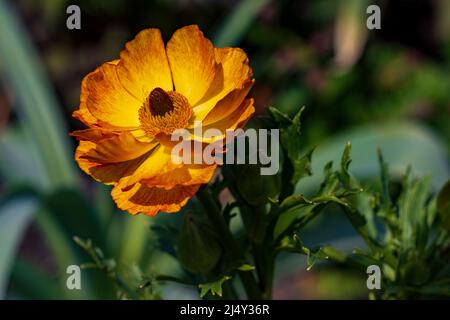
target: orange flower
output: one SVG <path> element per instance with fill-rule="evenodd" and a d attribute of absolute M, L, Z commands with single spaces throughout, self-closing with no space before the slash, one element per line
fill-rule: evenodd
<path fill-rule="evenodd" d="M 254 82 L 245 52 L 237 48 L 215 48 L 195 24 L 177 30 L 165 47 L 159 29 L 146 29 L 139 33 L 134 40 L 127 43 L 118 60 L 105 63 L 83 79 L 79 109 L 72 114 L 89 128 L 70 133 L 80 141 L 74 157 L 81 169 L 98 181 L 113 186 L 112 196 L 118 207 L 132 214 L 142 213 L 155 216 L 159 211 L 176 212 L 195 194 L 201 185 L 210 182 L 217 165 L 197 164 L 176 164 L 171 159 L 171 151 L 174 145 L 169 136 L 175 129 L 186 128 L 191 134 L 191 139 L 205 147 L 211 142 L 194 135 L 194 121 L 201 121 L 203 128 L 217 128 L 224 134 L 226 130 L 242 127 L 254 111 L 253 100 L 245 98 Z"/>

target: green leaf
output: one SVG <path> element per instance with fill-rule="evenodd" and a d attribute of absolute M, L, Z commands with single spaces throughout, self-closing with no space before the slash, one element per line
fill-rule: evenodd
<path fill-rule="evenodd" d="M 450 179 L 441 190 L 439 193 L 437 200 L 437 209 L 441 219 L 447 230 L 450 231 Z"/>
<path fill-rule="evenodd" d="M 269 107 L 268 110 L 269 113 L 275 121 L 275 122 L 279 124 L 280 127 L 284 127 L 287 126 L 292 125 L 293 121 L 292 120 L 289 116 L 288 114 L 284 113 L 277 108 L 273 107 Z"/>
<path fill-rule="evenodd" d="M 295 249 L 300 253 L 307 255 L 307 270 L 310 270 L 318 260 L 325 260 L 329 259 L 329 258 L 325 251 L 320 247 L 316 249 L 312 250 L 306 247 L 303 243 L 300 238 L 297 234 L 295 234 L 292 239 L 292 243 Z"/>
<path fill-rule="evenodd" d="M 389 171 L 388 166 L 384 159 L 382 152 L 379 148 L 378 150 L 378 159 L 380 167 L 380 177 L 382 188 L 382 201 L 385 207 L 390 206 L 391 202 L 390 196 L 389 185 Z"/>
<path fill-rule="evenodd" d="M 147 243 L 149 239 L 149 234 L 148 230 L 150 225 L 152 225 L 153 222 L 149 217 L 144 215 L 138 216 L 127 216 L 125 221 L 123 221 L 124 225 L 122 233 L 122 239 L 120 257 L 120 261 L 127 263 L 134 263 L 138 264 L 144 256 Z"/>
<path fill-rule="evenodd" d="M 302 155 L 301 125 L 301 117 L 306 107 L 301 107 L 294 117 L 291 120 L 288 115 L 283 113 L 277 109 L 273 108 L 268 109 L 270 113 L 280 129 L 280 137 L 281 143 L 292 165 L 293 170 L 293 174 L 291 178 L 291 183 L 294 185 L 298 183 L 303 177 L 312 175 L 311 160 L 315 147 L 310 148 Z"/>
<path fill-rule="evenodd" d="M 99 222 L 99 218 L 88 201 L 82 194 L 75 190 L 65 189 L 67 190 L 59 190 L 43 198 L 43 203 L 46 209 L 57 222 L 59 227 L 63 229 L 66 236 L 70 239 L 76 235 L 85 238 L 92 238 L 95 243 L 102 247 L 106 247 L 105 241 L 106 235 L 102 234 L 102 229 Z"/>
<path fill-rule="evenodd" d="M 223 276 L 223 277 L 216 281 L 202 284 L 199 284 L 199 288 L 201 289 L 200 296 L 202 299 L 209 291 L 213 296 L 215 295 L 222 296 L 222 289 L 223 283 L 231 279 L 233 277 L 227 276 Z"/>
<path fill-rule="evenodd" d="M 345 146 L 343 154 L 341 160 L 341 179 L 343 182 L 345 186 L 350 186 L 350 175 L 348 171 L 351 160 L 350 156 L 351 150 L 351 143 L 347 142 Z"/>
<path fill-rule="evenodd" d="M 313 204 L 313 202 L 305 197 L 305 196 L 301 194 L 299 195 L 294 195 L 290 196 L 283 200 L 283 201 L 280 206 L 280 210 L 285 211 L 299 205 L 306 205 Z"/>
<path fill-rule="evenodd" d="M 35 160 L 39 157 L 38 153 L 39 151 L 28 136 L 19 128 L 10 125 L 2 131 L 0 135 L 0 171 L 2 176 L 9 185 L 26 182 L 26 183 L 38 189 L 44 189 L 48 187 L 50 183 L 46 175 L 40 162 Z M 14 171 L 10 169 L 14 167 Z"/>
<path fill-rule="evenodd" d="M 400 226 L 402 234 L 403 250 L 407 250 L 413 248 L 417 245 L 417 239 L 420 229 L 426 226 L 426 206 L 430 193 L 430 178 L 412 180 L 410 169 L 408 171 L 403 181 L 402 192 L 399 197 L 398 204 Z"/>
<path fill-rule="evenodd" d="M 33 198 L 19 196 L 7 201 L 0 209 L 0 243 L 1 247 L 0 254 L 0 300 L 5 297 L 8 281 L 17 250 L 23 235 L 37 208 L 38 204 L 37 200 Z"/>
<path fill-rule="evenodd" d="M 251 265 L 247 264 L 245 264 L 241 265 L 238 269 L 238 270 L 243 271 L 250 271 L 255 270 L 255 267 Z"/>
<path fill-rule="evenodd" d="M 237 188 L 244 199 L 250 204 L 255 206 L 269 202 L 269 198 L 274 198 L 279 192 L 281 180 L 279 175 L 261 175 L 261 166 L 256 164 L 248 164 L 244 165 L 233 166 L 239 178 L 236 182 Z"/>
<path fill-rule="evenodd" d="M 60 299 L 64 297 L 64 293 L 59 284 L 54 277 L 49 275 L 38 267 L 19 258 L 15 262 L 11 277 L 10 290 L 13 294 L 21 296 L 19 298 L 43 300 L 41 299 Z"/>
<path fill-rule="evenodd" d="M 327 204 L 335 203 L 347 209 L 348 205 L 344 200 L 332 195 L 319 196 L 311 200 L 307 199 L 301 195 L 288 197 L 280 207 L 279 216 L 274 229 L 274 238 L 277 239 L 291 230 L 295 229 L 297 230 L 305 225 L 321 212 Z"/>
<path fill-rule="evenodd" d="M 312 155 L 316 147 L 312 147 L 302 156 L 298 159 L 293 159 L 294 175 L 292 178 L 292 182 L 294 185 L 300 181 L 303 177 L 310 176 L 312 175 L 312 168 L 311 164 L 312 160 Z"/>
<path fill-rule="evenodd" d="M 205 223 L 194 217 L 192 213 L 187 213 L 184 218 L 184 222 L 178 237 L 177 246 L 177 257 L 183 267 L 193 272 L 208 273 L 216 266 L 222 254 L 222 249 L 219 242 L 218 235 Z"/>
<path fill-rule="evenodd" d="M 287 232 L 291 229 L 295 227 L 295 223 L 307 216 L 313 214 L 313 210 L 317 207 L 317 204 L 309 204 L 307 205 L 301 204 L 293 207 L 286 211 L 282 212 L 277 221 L 274 230 L 274 239 L 276 239 Z"/>
<path fill-rule="evenodd" d="M 301 145 L 302 143 L 300 138 L 301 132 L 301 121 L 300 123 L 301 116 L 305 108 L 303 106 L 297 113 L 291 121 L 291 124 L 285 127 L 280 127 L 281 143 L 284 148 L 287 152 L 289 159 L 293 162 L 300 157 L 301 151 Z"/>

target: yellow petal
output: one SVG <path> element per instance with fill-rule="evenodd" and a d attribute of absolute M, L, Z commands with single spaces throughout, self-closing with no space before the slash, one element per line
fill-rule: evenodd
<path fill-rule="evenodd" d="M 236 89 L 232 91 L 219 101 L 216 105 L 207 115 L 202 121 L 202 125 L 206 126 L 222 120 L 230 115 L 238 108 L 239 108 L 250 90 L 254 83 L 253 79 L 249 81 L 243 85 L 245 86 L 241 89 Z M 194 126 L 191 124 L 191 128 Z"/>
<path fill-rule="evenodd" d="M 95 71 L 86 76 L 85 85 L 84 97 L 87 108 L 91 115 L 100 121 L 111 127 L 132 128 L 136 128 L 140 125 L 139 120 L 138 111 L 142 104 L 142 101 L 132 95 L 124 88 L 117 75 L 116 65 L 109 63 L 105 63 Z"/>
<path fill-rule="evenodd" d="M 157 87 L 164 89 L 166 91 L 172 91 L 173 87 L 171 74 L 163 40 L 159 29 L 145 29 L 138 34 L 134 39 L 126 44 L 125 48 L 120 55 L 120 63 L 118 64 L 117 71 L 120 81 L 128 91 L 142 101 L 144 101 L 152 90 Z"/>
<path fill-rule="evenodd" d="M 228 129 L 234 130 L 238 128 L 242 128 L 246 123 L 249 119 L 251 115 L 255 112 L 254 103 L 254 99 L 246 99 L 234 112 L 227 117 L 209 126 L 204 126 L 204 131 L 210 128 L 216 128 L 223 132 L 224 132 Z"/>
<path fill-rule="evenodd" d="M 186 203 L 197 191 L 201 185 L 177 186 L 169 190 L 155 187 L 150 187 L 137 183 L 133 187 L 128 190 L 124 191 L 118 186 L 113 189 L 111 194 L 118 207 L 123 210 L 125 210 L 132 214 L 142 213 L 146 215 L 153 216 L 161 211 L 166 212 L 178 212 Z"/>
<path fill-rule="evenodd" d="M 203 165 L 187 164 L 180 167 L 172 170 L 162 174 L 157 175 L 149 179 L 145 179 L 141 180 L 141 183 L 150 186 L 162 188 L 167 189 L 171 189 L 178 185 L 184 185 L 205 184 L 209 182 L 212 178 L 214 173 L 217 166 L 215 165 Z"/>
<path fill-rule="evenodd" d="M 78 140 L 91 141 L 98 141 L 107 138 L 113 137 L 117 135 L 117 133 L 113 131 L 108 130 L 104 130 L 97 127 L 94 127 L 90 128 L 81 130 L 77 130 L 70 133 L 70 136 L 76 137 Z"/>
<path fill-rule="evenodd" d="M 75 153 L 75 159 L 82 170 L 98 181 L 108 184 L 116 183 L 125 176 L 133 174 L 142 163 L 146 160 L 155 144 L 156 143 L 145 143 L 137 141 L 129 132 L 119 134 L 110 132 L 106 133 L 97 129 L 88 129 L 72 133 L 79 139 L 82 139 Z M 93 139 L 90 141 L 85 139 L 87 138 Z"/>
<path fill-rule="evenodd" d="M 108 138 L 102 140 L 97 143 L 94 148 L 91 149 L 84 155 L 80 157 L 89 161 L 104 164 L 122 162 L 135 159 L 148 152 L 157 145 L 157 142 L 150 143 L 138 141 L 130 132 L 125 132 L 118 135 Z"/>
<path fill-rule="evenodd" d="M 219 66 L 216 62 L 214 48 L 211 42 L 203 36 L 203 34 L 196 25 L 190 25 L 182 28 L 176 31 L 172 36 L 167 45 L 167 54 L 172 73 L 175 90 L 185 96 L 192 106 L 196 105 L 208 91 L 214 79 Z"/>
<path fill-rule="evenodd" d="M 143 155 L 138 158 L 124 162 L 101 164 L 82 158 L 86 153 L 93 148 L 95 148 L 95 143 L 88 141 L 81 141 L 75 153 L 75 159 L 80 168 L 87 174 L 89 175 L 97 181 L 110 185 L 118 182 L 122 177 L 130 174 L 136 170 L 142 162 L 146 159 L 147 155 Z"/>
<path fill-rule="evenodd" d="M 254 100 L 252 99 L 247 99 L 241 103 L 239 107 L 234 110 L 231 114 L 224 118 L 218 121 L 208 125 L 202 127 L 202 134 L 204 134 L 207 130 L 212 129 L 218 130 L 221 134 L 211 138 L 207 138 L 202 136 L 197 136 L 195 129 L 189 129 L 190 135 L 189 139 L 197 141 L 201 141 L 204 143 L 211 143 L 225 139 L 227 130 L 234 130 L 238 128 L 242 128 L 246 123 L 250 117 L 255 111 L 254 104 L 253 106 Z"/>
<path fill-rule="evenodd" d="M 119 186 L 124 189 L 128 188 L 138 182 L 145 179 L 149 179 L 157 175 L 162 174 L 181 166 L 181 164 L 174 164 L 171 160 L 171 150 L 162 145 L 160 145 L 155 148 L 152 151 L 144 161 L 129 175 L 124 176 L 119 182 Z"/>
<path fill-rule="evenodd" d="M 243 89 L 251 81 L 252 73 L 252 69 L 250 68 L 248 59 L 244 51 L 238 48 L 215 48 L 215 54 L 216 60 L 220 65 L 220 70 L 216 74 L 216 76 L 207 93 L 197 105 L 194 105 L 193 112 L 193 120 L 202 121 L 213 108 L 215 108 L 216 104 L 231 92 L 237 89 Z"/>

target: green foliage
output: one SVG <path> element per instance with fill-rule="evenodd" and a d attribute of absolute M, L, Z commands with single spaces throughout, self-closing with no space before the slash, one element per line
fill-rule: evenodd
<path fill-rule="evenodd" d="M 437 210 L 443 223 L 449 232 L 450 230 L 450 181 L 445 184 L 445 185 L 440 192 L 437 199 Z"/>
<path fill-rule="evenodd" d="M 179 260 L 184 267 L 193 272 L 207 273 L 215 267 L 221 255 L 222 250 L 218 241 L 217 236 L 211 229 L 208 224 L 198 222 L 192 214 L 189 213 L 185 214 L 183 226 L 180 231 L 178 238 L 177 249 Z"/>
<path fill-rule="evenodd" d="M 74 163 L 70 159 L 69 145 L 67 139 L 65 139 L 67 130 L 63 124 L 61 113 L 47 78 L 30 42 L 9 5 L 4 1 L 0 1 L 0 58 L 2 62 L 2 69 L 8 81 L 19 99 L 19 114 L 21 118 L 23 128 L 33 140 L 39 150 L 38 159 L 34 159 L 45 169 L 47 183 L 44 187 L 51 189 L 59 187 L 69 187 L 77 184 L 77 176 Z"/>
<path fill-rule="evenodd" d="M 19 242 L 25 230 L 25 228 L 31 219 L 36 210 L 38 201 L 33 197 L 16 196 L 5 203 L 0 205 L 0 242 L 1 246 L 0 255 L 0 299 L 4 299 L 8 282 L 10 270 L 12 268 L 14 259 L 18 248 Z"/>
<path fill-rule="evenodd" d="M 231 277 L 227 276 L 225 276 L 214 282 L 203 283 L 205 284 L 199 284 L 199 288 L 201 289 L 200 293 L 200 297 L 204 297 L 206 294 L 210 292 L 213 296 L 217 294 L 220 298 L 222 295 L 222 287 L 224 283 L 225 282 L 231 279 Z"/>
<path fill-rule="evenodd" d="M 408 298 L 441 297 L 447 297 L 449 293 L 444 284 L 450 284 L 450 275 L 448 271 L 448 265 L 450 258 L 447 253 L 447 249 L 450 244 L 450 236 L 436 211 L 436 198 L 432 196 L 430 189 L 430 178 L 414 179 L 410 170 L 407 171 L 401 184 L 397 185 L 390 180 L 386 164 L 380 154 L 380 162 L 381 172 L 379 188 L 373 190 L 368 189 L 361 193 L 356 194 L 351 206 L 352 216 L 348 216 L 367 245 L 367 249 L 355 249 L 352 255 L 346 256 L 339 252 L 337 256 L 331 255 L 332 259 L 342 263 L 348 263 L 364 270 L 370 265 L 377 265 L 381 267 L 383 275 L 382 291 L 377 296 L 385 299 L 392 298 L 403 299 Z M 396 187 L 395 193 L 391 191 L 390 187 Z M 360 222 L 356 222 L 356 218 L 361 218 Z M 355 180 L 349 185 L 356 185 Z M 310 253 L 303 250 L 306 255 Z"/>
<path fill-rule="evenodd" d="M 81 265 L 81 268 L 86 269 L 98 269 L 103 272 L 106 276 L 114 281 L 118 290 L 116 294 L 119 299 L 157 299 L 161 296 L 154 290 L 155 277 L 143 275 L 142 271 L 135 265 L 130 268 L 129 272 L 131 275 L 127 281 L 121 276 L 117 270 L 117 265 L 114 259 L 106 258 L 102 250 L 99 248 L 93 245 L 91 239 L 85 240 L 78 237 L 74 237 L 74 241 L 86 252 L 93 262 L 88 262 Z"/>

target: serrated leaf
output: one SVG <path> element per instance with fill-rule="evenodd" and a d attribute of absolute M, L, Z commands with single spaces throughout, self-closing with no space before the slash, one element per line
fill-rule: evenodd
<path fill-rule="evenodd" d="M 306 255 L 307 257 L 307 270 L 310 270 L 318 260 L 324 260 L 328 259 L 328 256 L 322 248 L 320 247 L 316 249 L 312 250 L 306 247 L 303 243 L 300 238 L 296 233 L 293 237 L 293 242 L 294 246 L 298 251 L 298 252 Z"/>
<path fill-rule="evenodd" d="M 282 112 L 278 109 L 273 107 L 269 107 L 268 110 L 268 111 L 274 120 L 278 123 L 280 127 L 284 127 L 292 124 L 293 122 L 287 114 Z"/>
<path fill-rule="evenodd" d="M 348 171 L 351 160 L 350 154 L 351 152 L 351 143 L 347 142 L 344 149 L 341 159 L 341 179 L 345 186 L 350 186 L 350 175 Z"/>
<path fill-rule="evenodd" d="M 312 175 L 312 169 L 311 165 L 312 157 L 315 147 L 313 147 L 308 150 L 303 156 L 298 159 L 295 159 L 291 160 L 294 168 L 294 174 L 291 181 L 294 185 L 300 181 L 303 177 Z"/>
<path fill-rule="evenodd" d="M 223 277 L 216 281 L 207 283 L 199 284 L 199 288 L 201 289 L 200 296 L 202 298 L 208 293 L 210 292 L 213 296 L 215 295 L 222 296 L 222 289 L 223 283 L 231 279 L 233 277 L 229 276 L 223 276 Z"/>

